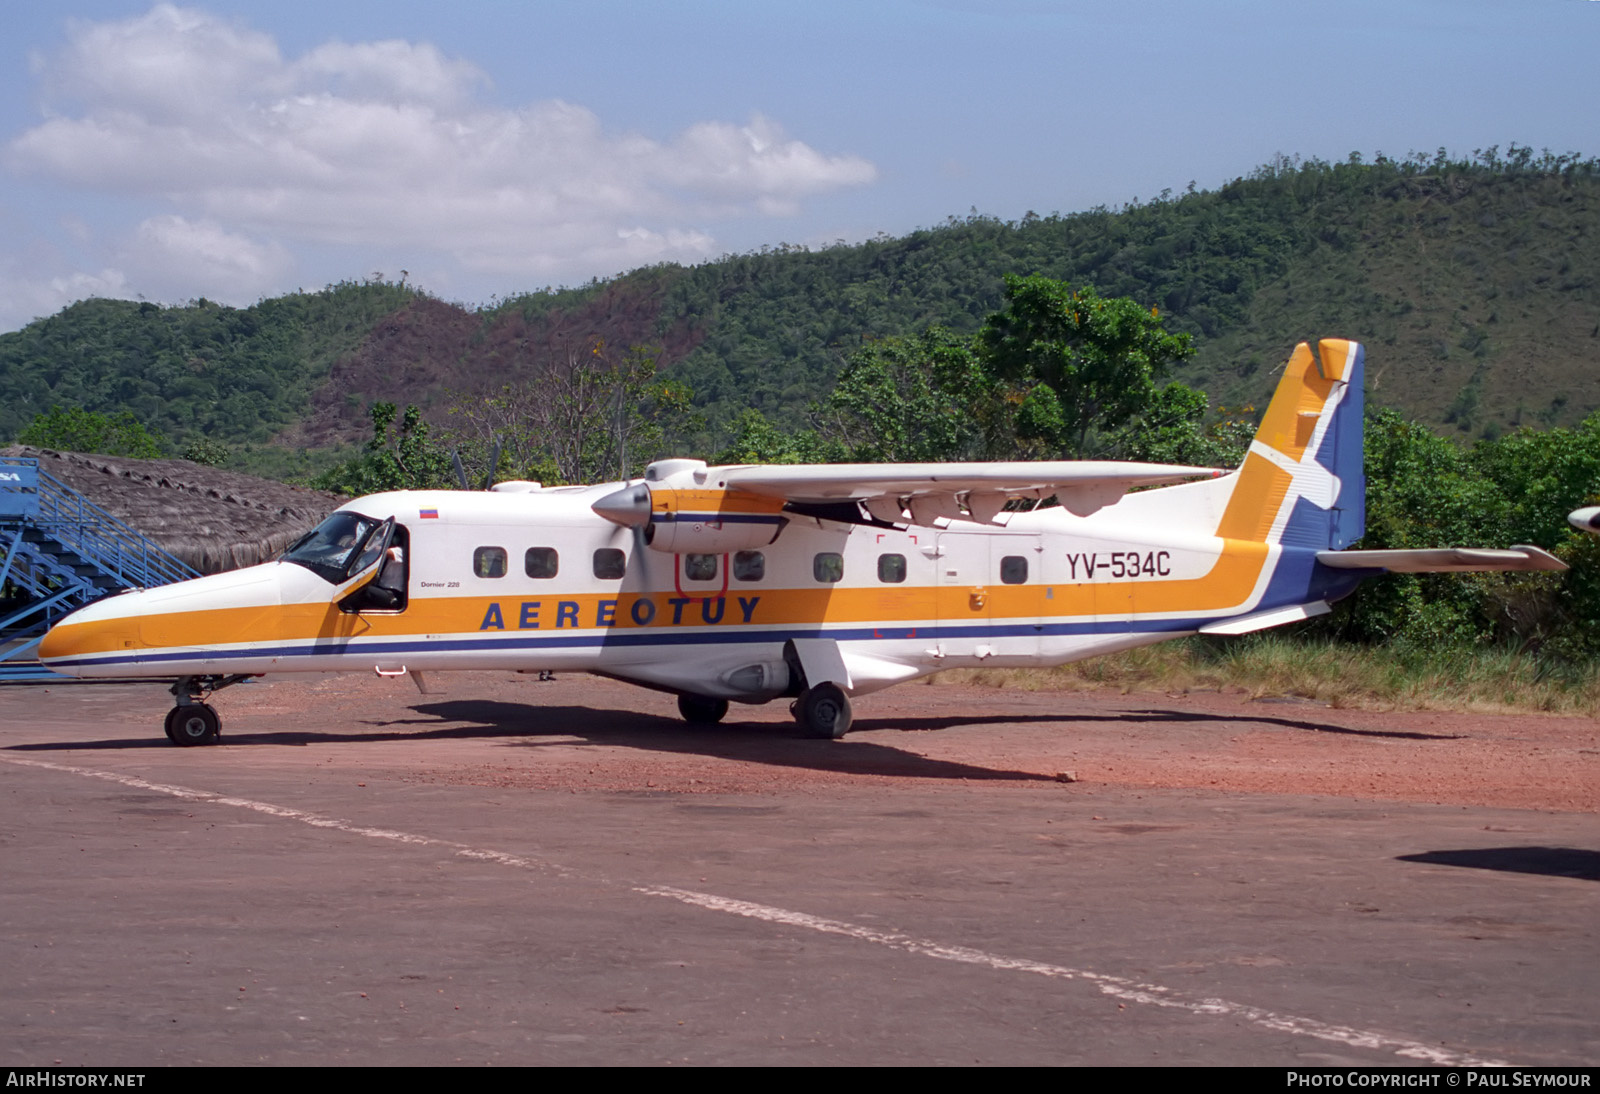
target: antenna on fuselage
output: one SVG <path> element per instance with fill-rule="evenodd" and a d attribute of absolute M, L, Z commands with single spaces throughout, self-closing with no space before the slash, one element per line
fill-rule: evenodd
<path fill-rule="evenodd" d="M 481 489 L 489 490 L 493 484 L 497 472 L 502 449 L 501 439 L 495 437 L 491 456 L 485 478 Z"/>

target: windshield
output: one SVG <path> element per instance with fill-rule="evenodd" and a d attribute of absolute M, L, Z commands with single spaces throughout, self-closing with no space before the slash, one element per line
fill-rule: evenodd
<path fill-rule="evenodd" d="M 384 522 L 348 511 L 339 511 L 332 514 L 314 529 L 288 548 L 282 559 L 305 567 L 332 583 L 337 584 L 373 561 L 383 546 L 376 534 Z"/>

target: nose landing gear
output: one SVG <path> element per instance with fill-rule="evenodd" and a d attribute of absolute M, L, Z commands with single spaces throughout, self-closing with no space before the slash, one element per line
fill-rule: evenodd
<path fill-rule="evenodd" d="M 177 746 L 191 746 L 217 743 L 220 733 L 220 720 L 213 708 L 202 703 L 175 706 L 166 717 L 165 730 L 167 738 Z"/>
<path fill-rule="evenodd" d="M 215 744 L 220 738 L 220 719 L 215 710 L 205 703 L 205 699 L 215 691 L 250 678 L 248 674 L 220 677 L 184 677 L 176 680 L 170 689 L 178 704 L 167 714 L 164 725 L 165 734 L 173 744 L 184 747 Z"/>

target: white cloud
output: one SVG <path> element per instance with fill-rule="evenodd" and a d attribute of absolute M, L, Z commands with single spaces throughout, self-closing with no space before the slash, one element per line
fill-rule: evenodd
<path fill-rule="evenodd" d="M 282 282 L 294 265 L 288 249 L 277 243 L 258 243 L 209 221 L 191 222 L 174 214 L 145 219 L 137 228 L 122 260 L 132 280 L 151 285 L 151 295 L 169 299 L 183 295 L 183 284 L 207 285 L 207 294 L 225 301 L 246 302 Z M 173 278 L 173 271 L 181 271 L 182 282 Z M 173 282 L 170 287 L 162 285 L 163 280 Z"/>
<path fill-rule="evenodd" d="M 856 156 L 830 156 L 787 136 L 776 122 L 758 116 L 743 125 L 703 120 L 666 141 L 610 129 L 591 111 L 569 102 L 543 100 L 513 109 L 492 105 L 481 95 L 488 82 L 482 71 L 423 42 L 325 43 L 296 58 L 285 58 L 271 36 L 205 12 L 162 4 L 140 17 L 114 22 L 69 24 L 66 48 L 35 60 L 50 112 L 4 148 L 7 166 L 30 177 L 137 199 L 152 215 L 134 231 L 146 257 L 125 265 L 138 284 L 192 264 L 191 295 L 208 294 L 202 277 L 241 287 L 291 275 L 290 246 L 359 247 L 362 253 L 418 254 L 457 268 L 559 280 L 669 259 L 694 260 L 716 252 L 706 223 L 737 216 L 792 216 L 809 197 L 875 180 L 874 165 Z"/>
<path fill-rule="evenodd" d="M 40 275 L 32 254 L 20 259 L 7 255 L 0 259 L 0 330 L 13 330 L 35 319 L 52 315 L 71 303 L 92 297 L 127 298 L 135 295 L 122 271 L 111 267 L 104 267 L 94 272 L 64 273 L 56 276 Z"/>

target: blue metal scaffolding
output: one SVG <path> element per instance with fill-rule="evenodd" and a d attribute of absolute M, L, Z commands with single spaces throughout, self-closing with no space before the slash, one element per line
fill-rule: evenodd
<path fill-rule="evenodd" d="M 199 576 L 195 571 L 125 524 L 42 470 L 36 458 L 0 457 L 0 682 L 45 678 L 63 680 L 38 664 L 34 653 L 48 628 L 71 611 L 100 598 L 130 588 L 151 587 Z"/>

